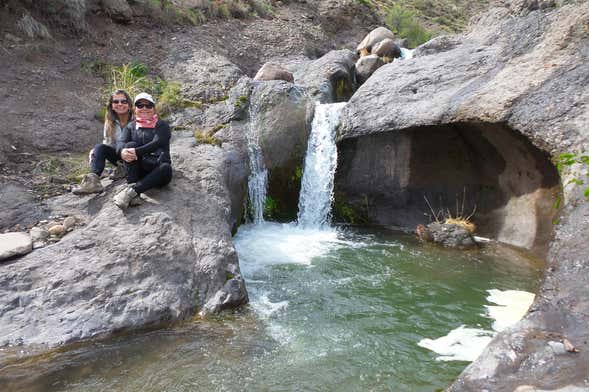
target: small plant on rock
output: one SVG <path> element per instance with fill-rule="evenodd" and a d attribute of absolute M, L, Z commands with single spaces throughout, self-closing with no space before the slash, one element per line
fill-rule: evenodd
<path fill-rule="evenodd" d="M 470 220 L 476 211 L 476 204 L 473 208 L 472 212 L 467 216 L 464 214 L 466 195 L 466 187 L 463 192 L 462 199 L 460 203 L 458 197 L 456 200 L 456 208 L 454 216 L 451 212 L 449 208 L 440 208 L 437 213 L 434 210 L 426 196 L 424 194 L 424 199 L 429 208 L 436 223 L 441 223 L 451 225 L 456 225 L 462 227 L 472 234 L 476 231 L 476 225 Z"/>
<path fill-rule="evenodd" d="M 561 153 L 554 161 L 557 170 L 562 177 L 564 169 L 573 165 L 578 164 L 584 167 L 586 172 L 584 176 L 589 178 L 589 155 L 583 155 L 575 153 L 568 152 L 566 153 Z M 588 183 L 578 176 L 574 176 L 576 177 L 571 178 L 567 183 L 563 184 L 563 188 L 571 184 L 581 185 L 585 185 Z M 586 200 L 589 200 L 589 185 L 584 188 L 583 194 Z"/>

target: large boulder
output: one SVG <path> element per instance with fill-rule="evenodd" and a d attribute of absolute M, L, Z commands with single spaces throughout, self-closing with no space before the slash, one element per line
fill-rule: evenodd
<path fill-rule="evenodd" d="M 448 40 L 430 55 L 426 53 L 409 61 L 394 62 L 379 70 L 358 89 L 344 110 L 339 134 L 340 162 L 336 176 L 336 189 L 357 203 L 370 219 L 384 225 L 395 226 L 414 219 L 413 224 L 423 222 L 423 215 L 429 212 L 423 196 L 432 201 L 432 210 L 458 205 L 465 189 L 465 215 L 476 209 L 472 217 L 479 230 L 499 240 L 529 249 L 547 259 L 548 271 L 530 313 L 519 323 L 498 335 L 477 361 L 473 362 L 452 386 L 450 391 L 515 390 L 524 384 L 539 389 L 566 389 L 575 385 L 586 385 L 589 357 L 585 342 L 589 340 L 587 288 L 589 284 L 589 241 L 589 203 L 582 201 L 584 188 L 569 182 L 584 177 L 586 172 L 562 171 L 562 180 L 550 160 L 562 152 L 585 154 L 589 151 L 589 130 L 586 126 L 589 97 L 589 38 L 586 27 L 589 20 L 589 2 L 573 2 L 545 12 L 539 6 L 514 15 L 508 8 L 494 8 L 484 15 L 468 34 L 456 40 Z M 580 349 L 579 353 L 557 354 L 548 343 L 566 338 Z M 556 220 L 556 201 L 564 206 Z M 563 184 L 569 183 L 560 195 L 561 179 Z"/>
<path fill-rule="evenodd" d="M 234 64 L 225 56 L 207 51 L 203 49 L 194 49 L 189 51 L 177 50 L 170 51 L 168 57 L 161 65 L 163 73 L 166 79 L 181 83 L 181 95 L 185 98 L 190 100 L 206 102 L 212 102 L 225 99 L 231 89 L 244 74 L 239 67 Z"/>
<path fill-rule="evenodd" d="M 294 82 L 294 78 L 291 72 L 279 65 L 271 63 L 265 63 L 256 74 L 254 77 L 254 80 L 260 80 L 264 81 L 275 80 L 283 80 L 292 83 Z"/>
<path fill-rule="evenodd" d="M 109 186 L 103 194 L 81 197 L 70 195 L 62 196 L 54 210 L 56 214 L 67 212 L 85 217 L 87 225 L 64 236 L 59 243 L 39 249 L 0 268 L 0 345 L 38 345 L 52 347 L 117 331 L 191 317 L 198 312 L 205 314 L 247 302 L 247 294 L 240 274 L 237 257 L 231 238 L 231 230 L 242 211 L 232 211 L 232 204 L 242 207 L 247 177 L 247 155 L 242 146 L 244 141 L 228 141 L 222 148 L 212 145 L 197 145 L 191 132 L 174 134 L 172 149 L 174 177 L 170 185 L 162 189 L 147 192 L 147 201 L 141 206 L 122 211 L 113 204 L 112 198 L 119 186 Z M 232 203 L 232 197 L 239 198 L 242 203 Z"/>
<path fill-rule="evenodd" d="M 294 74 L 294 79 L 296 84 L 303 87 L 312 98 L 322 103 L 338 102 L 347 100 L 352 95 L 356 88 L 354 72 L 354 64 L 356 57 L 352 51 L 344 49 L 329 52 L 317 60 L 311 60 L 299 57 L 276 60 L 278 63 L 282 64 Z"/>
<path fill-rule="evenodd" d="M 385 57 L 390 59 L 390 60 L 401 57 L 401 50 L 398 44 L 391 39 L 387 38 L 375 44 L 372 50 L 372 54 L 374 54 L 380 57 Z"/>
<path fill-rule="evenodd" d="M 375 45 L 382 41 L 386 39 L 394 40 L 395 38 L 394 33 L 387 28 L 382 26 L 373 30 L 368 34 L 365 37 L 357 47 L 356 51 L 363 56 L 373 53 L 373 49 Z"/>
<path fill-rule="evenodd" d="M 276 214 L 273 218 L 287 221 L 296 218 L 296 211 L 300 189 L 300 177 L 307 147 L 307 138 L 309 130 L 312 110 L 312 102 L 301 87 L 282 81 L 257 82 L 250 97 L 249 114 L 249 132 L 258 132 L 261 149 L 263 153 L 265 166 L 268 170 L 268 186 L 267 195 L 275 201 L 277 206 Z"/>
<path fill-rule="evenodd" d="M 364 56 L 358 59 L 355 66 L 356 70 L 356 76 L 357 82 L 361 84 L 365 82 L 376 70 L 385 64 L 382 58 L 375 54 Z"/>

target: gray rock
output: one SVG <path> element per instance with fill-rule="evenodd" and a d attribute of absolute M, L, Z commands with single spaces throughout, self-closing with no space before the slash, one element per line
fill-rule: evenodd
<path fill-rule="evenodd" d="M 167 59 L 162 63 L 161 67 L 166 80 L 175 81 L 181 83 L 181 95 L 187 99 L 197 101 L 210 102 L 225 99 L 229 91 L 244 74 L 239 68 L 225 57 L 221 55 L 209 52 L 205 50 L 196 50 L 189 52 L 171 51 Z"/>
<path fill-rule="evenodd" d="M 354 64 L 356 57 L 350 50 L 338 50 L 329 52 L 317 60 L 306 60 L 299 57 L 287 59 L 283 59 L 280 63 L 284 65 L 294 74 L 295 84 L 303 87 L 313 99 L 325 103 L 345 101 L 351 96 L 356 87 L 354 71 Z"/>
<path fill-rule="evenodd" d="M 440 244 L 446 247 L 462 249 L 467 249 L 476 247 L 477 245 L 471 234 L 464 228 L 457 225 L 437 223 L 434 222 L 427 225 L 427 228 L 431 236 L 433 242 Z"/>
<path fill-rule="evenodd" d="M 76 222 L 76 221 L 75 217 L 71 216 L 67 217 L 66 217 L 63 222 L 63 226 L 64 226 L 66 230 L 71 228 L 75 226 Z"/>
<path fill-rule="evenodd" d="M 258 82 L 252 92 L 249 113 L 249 122 L 256 124 L 259 134 L 260 143 L 263 153 L 266 167 L 269 171 L 267 195 L 276 201 L 281 216 L 274 219 L 293 220 L 296 216 L 296 209 L 300 188 L 300 181 L 291 180 L 302 167 L 307 144 L 308 131 L 310 124 L 310 114 L 313 110 L 312 101 L 301 87 L 282 81 L 270 81 L 266 82 Z"/>
<path fill-rule="evenodd" d="M 30 232 L 30 235 L 33 242 L 40 241 L 45 239 L 49 236 L 49 232 L 44 228 L 42 227 L 33 227 Z"/>
<path fill-rule="evenodd" d="M 255 75 L 254 80 L 268 81 L 271 80 L 283 80 L 292 83 L 294 82 L 294 78 L 291 72 L 290 72 L 283 67 L 279 65 L 271 63 L 265 63 Z"/>
<path fill-rule="evenodd" d="M 77 206 L 86 216 L 89 224 L 74 231 L 54 245 L 42 248 L 0 269 L 0 345 L 25 344 L 38 344 L 50 347 L 126 329 L 132 329 L 164 321 L 190 317 L 199 311 L 205 314 L 247 301 L 247 294 L 239 272 L 238 260 L 231 241 L 231 230 L 241 210 L 232 210 L 233 205 L 243 206 L 247 168 L 246 153 L 241 149 L 244 144 L 238 133 L 221 148 L 209 145 L 196 145 L 192 134 L 179 132 L 174 135 L 172 150 L 175 179 L 164 189 L 147 192 L 148 200 L 142 205 L 123 212 L 111 202 L 118 186 L 108 186 L 103 194 L 80 197 Z M 234 203 L 232 198 L 240 199 L 241 203 Z M 77 196 L 67 195 L 69 201 Z"/>
<path fill-rule="evenodd" d="M 386 57 L 392 60 L 392 59 L 401 57 L 401 50 L 398 44 L 390 38 L 386 38 L 376 44 L 375 44 L 372 50 L 372 54 L 375 54 L 380 57 Z"/>
<path fill-rule="evenodd" d="M 132 18 L 132 11 L 129 5 L 126 0 L 101 0 L 102 7 L 106 14 L 107 14 L 115 21 L 121 23 L 129 23 Z"/>
<path fill-rule="evenodd" d="M 357 82 L 361 84 L 365 82 L 376 70 L 385 64 L 381 58 L 375 54 L 370 55 L 361 57 L 355 64 L 356 70 L 356 76 Z"/>
<path fill-rule="evenodd" d="M 60 224 L 54 224 L 56 225 L 51 225 L 48 229 L 48 233 L 53 236 L 59 236 L 57 237 L 64 235 L 66 231 L 66 227 L 64 225 Z"/>
<path fill-rule="evenodd" d="M 43 207 L 34 198 L 31 192 L 27 191 L 25 187 L 17 183 L 3 182 L 0 187 L 0 230 L 5 229 L 9 229 L 18 223 L 22 225 L 27 225 L 36 223 L 44 214 Z"/>
<path fill-rule="evenodd" d="M 16 256 L 24 255 L 32 251 L 32 243 L 31 238 L 29 234 L 18 232 L 13 232 L 11 233 L 0 234 L 0 260 L 4 260 Z"/>
<path fill-rule="evenodd" d="M 459 35 L 457 36 L 439 36 L 434 38 L 419 46 L 414 50 L 413 55 L 415 57 L 420 57 L 430 55 L 437 53 L 444 52 L 455 48 L 462 43 L 463 37 Z"/>
<path fill-rule="evenodd" d="M 253 105 L 258 112 L 260 140 L 264 155 L 266 167 L 270 170 L 284 166 L 287 162 L 294 161 L 301 163 L 306 150 L 307 140 L 307 128 L 308 124 L 307 107 L 310 102 L 302 89 L 295 85 L 281 81 L 270 81 L 257 84 L 252 93 L 250 111 Z"/>
<path fill-rule="evenodd" d="M 357 47 L 356 49 L 358 53 L 364 52 L 365 54 L 369 54 L 373 53 L 372 50 L 376 44 L 385 39 L 389 39 L 394 40 L 395 38 L 394 34 L 387 28 L 381 26 L 371 31 L 362 41 Z"/>

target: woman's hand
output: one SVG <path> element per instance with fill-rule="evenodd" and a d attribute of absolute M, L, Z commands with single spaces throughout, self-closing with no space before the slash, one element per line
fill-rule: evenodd
<path fill-rule="evenodd" d="M 93 155 L 94 149 L 91 149 L 88 156 L 88 161 L 90 165 L 93 157 Z"/>
<path fill-rule="evenodd" d="M 121 158 L 126 162 L 131 162 L 137 160 L 137 157 L 135 152 L 135 148 L 125 148 L 121 150 Z"/>

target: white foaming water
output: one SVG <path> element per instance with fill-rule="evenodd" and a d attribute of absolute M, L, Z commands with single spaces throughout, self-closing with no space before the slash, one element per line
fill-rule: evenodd
<path fill-rule="evenodd" d="M 494 332 L 481 329 L 469 328 L 463 325 L 451 331 L 448 335 L 435 339 L 423 339 L 417 344 L 432 351 L 440 355 L 436 359 L 442 361 L 474 361 L 493 338 Z"/>
<path fill-rule="evenodd" d="M 337 150 L 335 142 L 335 129 L 338 125 L 341 111 L 347 103 L 337 103 L 333 104 L 316 104 L 314 117 L 306 155 L 299 202 L 298 224 L 303 227 L 312 227 L 316 228 L 329 225 L 331 207 L 333 195 L 334 176 L 337 164 Z"/>
<path fill-rule="evenodd" d="M 254 223 L 260 223 L 264 221 L 263 215 L 266 197 L 267 185 L 267 170 L 265 166 L 263 153 L 259 142 L 260 122 L 259 109 L 256 103 L 252 102 L 249 107 L 249 114 L 250 118 L 249 127 L 246 133 L 248 149 L 248 154 L 250 170 L 250 174 L 248 180 L 248 195 L 252 211 L 252 218 Z"/>
<path fill-rule="evenodd" d="M 451 331 L 445 336 L 435 339 L 423 339 L 417 344 L 440 355 L 436 360 L 447 361 L 474 361 L 481 353 L 495 335 L 499 332 L 521 320 L 529 308 L 535 298 L 535 294 L 522 291 L 512 290 L 501 291 L 501 290 L 492 289 L 488 291 L 487 301 L 494 303 L 500 306 L 486 305 L 487 311 L 486 315 L 494 320 L 492 326 L 494 331 L 489 331 L 461 326 Z"/>
<path fill-rule="evenodd" d="M 288 344 L 295 334 L 283 326 L 270 320 L 281 312 L 288 308 L 289 301 L 280 301 L 272 302 L 266 289 L 272 278 L 263 273 L 264 269 L 269 265 L 288 264 L 310 265 L 314 257 L 322 256 L 335 247 L 342 246 L 349 246 L 348 242 L 339 238 L 338 233 L 335 229 L 304 229 L 293 223 L 284 224 L 271 222 L 261 222 L 263 223 L 242 225 L 233 240 L 240 259 L 240 267 L 244 277 L 249 284 L 250 305 L 259 317 L 268 321 L 268 326 L 271 336 L 283 344 Z"/>
<path fill-rule="evenodd" d="M 401 58 L 404 59 L 409 59 L 413 58 L 413 54 L 414 50 L 412 49 L 402 48 L 401 46 Z"/>
<path fill-rule="evenodd" d="M 487 313 L 494 321 L 492 326 L 494 330 L 499 332 L 507 328 L 523 318 L 535 298 L 535 294 L 527 292 L 512 290 L 500 291 L 502 290 L 491 289 L 487 298 L 488 301 L 496 304 L 500 306 L 486 305 Z"/>
<path fill-rule="evenodd" d="M 250 278 L 253 272 L 268 265 L 279 264 L 302 264 L 309 265 L 314 257 L 323 255 L 330 251 L 334 246 L 340 246 L 346 242 L 339 239 L 336 229 L 307 229 L 299 227 L 293 223 L 284 224 L 269 222 L 264 222 L 263 224 L 242 226 L 235 237 L 234 242 L 240 258 L 240 266 L 246 278 Z"/>

